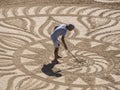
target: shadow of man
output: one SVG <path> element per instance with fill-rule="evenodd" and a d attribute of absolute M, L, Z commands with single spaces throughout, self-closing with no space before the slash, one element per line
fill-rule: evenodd
<path fill-rule="evenodd" d="M 47 64 L 43 65 L 43 66 L 41 70 L 42 72 L 49 76 L 61 77 L 63 75 L 58 72 L 62 72 L 59 70 L 54 72 L 53 70 L 52 70 L 57 63 L 52 62 L 50 63 L 46 65 Z"/>

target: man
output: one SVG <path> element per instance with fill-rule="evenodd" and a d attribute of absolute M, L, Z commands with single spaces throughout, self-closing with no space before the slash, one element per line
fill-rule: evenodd
<path fill-rule="evenodd" d="M 54 55 L 55 57 L 53 62 L 54 62 L 58 63 L 57 58 L 61 58 L 58 54 L 60 44 L 58 39 L 60 35 L 61 36 L 62 36 L 61 40 L 62 40 L 64 47 L 66 50 L 68 49 L 64 39 L 67 32 L 67 31 L 71 31 L 75 28 L 73 24 L 68 24 L 64 25 L 66 24 L 62 24 L 60 25 L 55 27 L 55 28 L 52 34 L 51 33 L 51 38 L 54 44 L 55 50 L 54 51 Z"/>

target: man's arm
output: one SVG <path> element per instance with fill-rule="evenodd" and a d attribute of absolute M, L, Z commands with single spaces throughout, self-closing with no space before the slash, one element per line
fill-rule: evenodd
<path fill-rule="evenodd" d="M 64 45 L 64 48 L 67 50 L 68 49 L 64 39 L 66 37 L 64 36 L 63 35 L 61 39 Z"/>

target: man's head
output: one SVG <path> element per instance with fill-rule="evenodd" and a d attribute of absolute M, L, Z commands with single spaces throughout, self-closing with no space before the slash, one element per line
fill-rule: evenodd
<path fill-rule="evenodd" d="M 71 31 L 76 27 L 72 24 L 67 24 L 66 26 L 69 31 Z"/>

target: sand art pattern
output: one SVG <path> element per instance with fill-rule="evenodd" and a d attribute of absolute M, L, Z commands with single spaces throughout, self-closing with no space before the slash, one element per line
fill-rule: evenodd
<path fill-rule="evenodd" d="M 120 22 L 120 10 L 109 9 L 105 9 L 98 7 L 87 6 L 83 6 L 55 5 L 43 5 L 39 6 L 25 6 L 6 8 L 0 8 L 0 90 L 120 90 L 120 28 L 119 30 Z M 57 78 L 58 77 L 52 77 L 44 74 L 41 70 L 42 66 L 52 61 L 53 57 L 53 44 L 50 39 L 50 35 L 54 27 L 55 26 L 62 23 L 74 23 L 76 27 L 74 31 L 68 33 L 66 37 L 66 41 L 71 52 L 74 56 L 85 61 L 84 65 L 74 59 L 70 54 L 66 52 L 62 46 L 60 48 L 60 55 L 64 58 L 60 59 L 61 64 L 56 65 L 53 70 L 57 70 L 61 69 L 62 76 Z"/>

